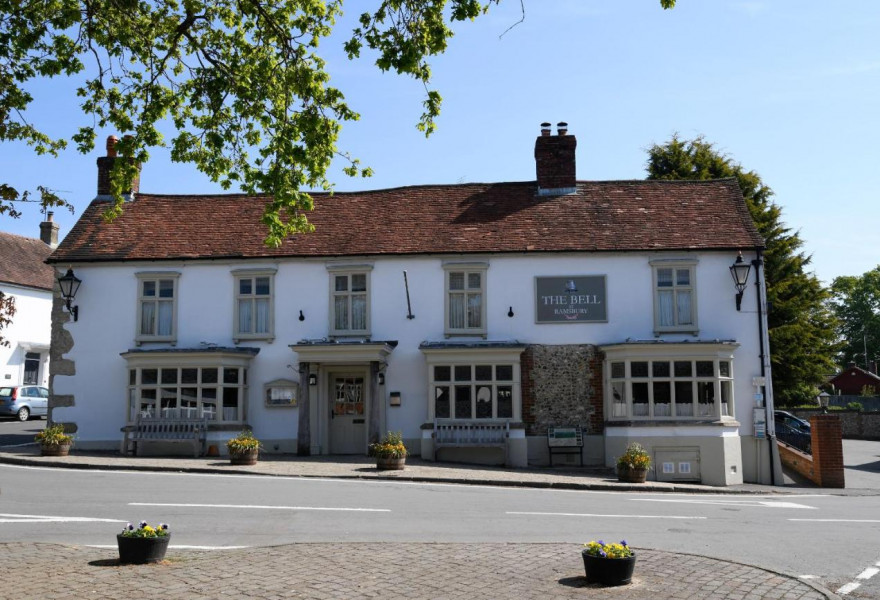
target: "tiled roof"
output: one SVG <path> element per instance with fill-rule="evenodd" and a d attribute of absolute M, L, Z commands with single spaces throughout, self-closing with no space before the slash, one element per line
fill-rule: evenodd
<path fill-rule="evenodd" d="M 51 290 L 54 282 L 54 269 L 44 262 L 52 252 L 51 248 L 39 239 L 28 238 L 8 233 L 0 232 L 0 283 L 8 283 L 28 287 Z"/>
<path fill-rule="evenodd" d="M 575 194 L 551 197 L 537 197 L 535 182 L 418 186 L 350 193 L 314 194 L 316 208 L 308 217 L 315 227 L 315 233 L 293 236 L 276 249 L 263 245 L 266 232 L 260 220 L 267 198 L 239 195 L 172 196 L 141 193 L 125 207 L 123 215 L 108 225 L 100 216 L 108 204 L 94 200 L 51 258 L 50 262 L 193 259 L 204 258 L 333 257 L 368 255 L 716 249 L 752 248 L 764 245 L 750 218 L 736 179 L 709 181 L 626 181 L 578 182 Z"/>

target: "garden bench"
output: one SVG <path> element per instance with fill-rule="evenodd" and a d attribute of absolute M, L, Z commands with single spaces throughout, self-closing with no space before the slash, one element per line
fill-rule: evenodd
<path fill-rule="evenodd" d="M 441 448 L 501 448 L 505 454 L 505 464 L 507 460 L 507 444 L 510 429 L 509 421 L 436 419 L 434 423 L 434 460 Z"/>
<path fill-rule="evenodd" d="M 194 418 L 190 417 L 150 417 L 139 415 L 134 425 L 121 428 L 124 433 L 121 449 L 121 453 L 125 455 L 131 452 L 136 456 L 140 445 L 146 443 L 187 443 L 192 445 L 194 458 L 204 453 L 208 424 L 207 417 Z"/>
<path fill-rule="evenodd" d="M 584 444 L 582 427 L 548 427 L 547 434 L 548 448 L 551 467 L 553 464 L 553 458 L 554 454 L 578 454 L 580 461 L 580 466 L 583 466 L 583 448 Z"/>

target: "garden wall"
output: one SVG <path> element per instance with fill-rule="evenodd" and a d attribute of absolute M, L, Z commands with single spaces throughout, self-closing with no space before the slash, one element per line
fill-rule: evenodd
<path fill-rule="evenodd" d="M 843 439 L 857 439 L 880 440 L 880 412 L 864 412 L 848 410 L 835 410 L 828 413 L 840 418 Z M 820 409 L 796 409 L 789 411 L 794 414 L 809 421 L 811 416 L 822 414 Z"/>

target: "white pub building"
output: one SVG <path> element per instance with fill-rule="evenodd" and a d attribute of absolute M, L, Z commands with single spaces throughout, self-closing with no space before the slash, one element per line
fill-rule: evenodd
<path fill-rule="evenodd" d="M 651 478 L 720 485 L 771 481 L 772 456 L 764 425 L 772 408 L 761 252 L 763 246 L 736 181 L 577 181 L 575 166 L 576 140 L 561 122 L 555 135 L 546 123 L 535 143 L 536 181 L 427 185 L 351 193 L 315 194 L 314 233 L 292 236 L 277 248 L 266 247 L 260 218 L 268 198 L 243 195 L 160 195 L 141 192 L 137 181 L 120 218 L 103 223 L 115 150 L 98 159 L 98 195 L 48 261 L 81 284 L 71 300 L 57 296 L 54 304 L 51 418 L 75 431 L 77 448 L 115 448 L 138 415 L 208 417 L 207 444 L 220 447 L 241 429 L 250 427 L 268 452 L 320 455 L 366 454 L 368 445 L 388 431 L 401 431 L 410 453 L 431 460 L 502 464 L 517 468 L 553 464 L 612 465 L 630 441 L 641 442 L 654 457 Z M 576 430 L 584 444 L 568 455 L 551 453 L 552 432 Z"/>

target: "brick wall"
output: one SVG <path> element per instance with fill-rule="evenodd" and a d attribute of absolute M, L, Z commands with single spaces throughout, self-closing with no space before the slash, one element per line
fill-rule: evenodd
<path fill-rule="evenodd" d="M 781 461 L 787 467 L 794 470 L 815 483 L 821 487 L 836 488 L 845 488 L 845 482 L 843 460 L 842 439 L 840 419 L 834 415 L 815 415 L 810 419 L 812 434 L 811 442 L 812 448 L 812 456 L 800 452 L 781 443 L 778 444 Z"/>

